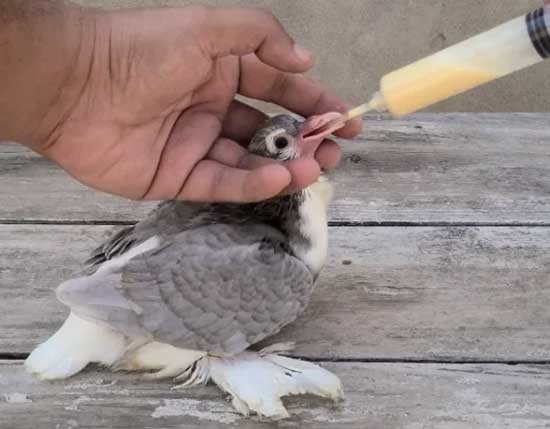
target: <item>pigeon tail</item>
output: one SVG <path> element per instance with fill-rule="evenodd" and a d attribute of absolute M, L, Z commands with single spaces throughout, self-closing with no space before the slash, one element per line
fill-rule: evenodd
<path fill-rule="evenodd" d="M 83 319 L 71 313 L 59 330 L 46 341 L 38 346 L 25 361 L 25 367 L 30 372 L 45 380 L 62 379 L 70 377 L 85 368 L 90 362 L 95 362 L 110 366 L 122 356 L 126 348 L 126 341 L 123 335 L 109 328 Z"/>
<path fill-rule="evenodd" d="M 257 353 L 247 351 L 231 357 L 206 356 L 196 362 L 175 380 L 184 382 L 174 388 L 184 388 L 205 383 L 211 380 L 220 388 L 232 396 L 232 403 L 236 410 L 245 416 L 253 412 L 261 416 L 277 420 L 289 417 L 289 413 L 282 403 L 281 398 L 288 395 L 311 394 L 337 401 L 344 398 L 341 382 L 337 376 L 315 364 L 282 356 L 277 353 L 288 350 L 286 345 L 274 345 Z"/>

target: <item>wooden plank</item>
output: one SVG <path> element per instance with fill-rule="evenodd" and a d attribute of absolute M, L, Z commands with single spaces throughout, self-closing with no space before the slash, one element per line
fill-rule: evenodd
<path fill-rule="evenodd" d="M 21 146 L 13 144 L 0 144 L 0 222 L 27 221 L 75 221 L 79 222 L 110 221 L 121 221 L 138 220 L 144 217 L 154 204 L 150 203 L 140 203 L 131 201 L 94 191 L 80 184 L 54 164 Z"/>
<path fill-rule="evenodd" d="M 235 427 L 250 428 L 287 427 L 330 428 L 338 427 L 379 429 L 396 428 L 420 429 L 425 428 L 466 429 L 537 428 L 547 427 L 550 416 L 548 393 L 550 386 L 550 369 L 545 366 L 474 365 L 345 363 L 323 364 L 342 378 L 347 396 L 345 402 L 334 405 L 326 401 L 308 397 L 287 398 L 286 403 L 293 417 L 275 425 L 260 421 L 256 418 L 244 419 L 235 413 L 219 391 L 212 386 L 176 392 L 170 390 L 171 381 L 146 382 L 133 375 L 91 371 L 62 382 L 41 382 L 26 374 L 19 362 L 0 363 L 0 426 L 15 429 L 34 427 L 79 428 L 212 428 Z"/>
<path fill-rule="evenodd" d="M 294 340 L 298 343 L 297 355 L 327 359 L 429 359 L 449 361 L 466 360 L 502 361 L 550 359 L 550 286 L 550 228 L 500 227 L 473 227 L 353 228 L 331 228 L 331 256 L 306 314 L 274 340 Z M 0 282 L 0 352 L 25 353 L 50 335 L 66 316 L 66 309 L 55 301 L 53 290 L 62 280 L 68 278 L 88 252 L 109 230 L 105 226 L 40 226 L 0 225 Z"/>
<path fill-rule="evenodd" d="M 333 220 L 344 221 L 435 223 L 547 223 L 550 213 L 550 114 L 451 114 L 447 115 L 420 115 L 401 120 L 368 119 L 365 123 L 365 132 L 361 139 L 344 145 L 347 157 L 342 169 L 337 172 L 339 196 L 331 212 Z"/>
<path fill-rule="evenodd" d="M 535 114 L 452 114 L 442 115 L 424 114 L 400 120 L 391 120 L 372 115 L 365 122 L 365 131 L 362 137 L 352 142 L 343 142 L 346 156 L 341 168 L 336 172 L 337 198 L 331 210 L 331 220 L 339 222 L 524 223 L 548 223 L 550 216 L 550 113 Z M 1 198 L 0 222 L 24 220 L 85 221 L 124 221 L 140 219 L 151 206 L 126 201 L 87 190 L 50 163 L 14 145 L 0 145 L 0 192 Z"/>

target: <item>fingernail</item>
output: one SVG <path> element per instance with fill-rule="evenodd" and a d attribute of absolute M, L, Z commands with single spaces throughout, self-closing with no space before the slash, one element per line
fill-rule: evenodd
<path fill-rule="evenodd" d="M 350 106 L 346 104 L 338 104 L 336 108 L 335 106 L 335 111 L 338 112 L 343 113 L 347 113 L 351 107 L 352 106 Z"/>
<path fill-rule="evenodd" d="M 295 43 L 294 48 L 294 52 L 296 56 L 300 61 L 304 62 L 308 62 L 312 59 L 313 55 L 312 52 L 305 48 Z"/>

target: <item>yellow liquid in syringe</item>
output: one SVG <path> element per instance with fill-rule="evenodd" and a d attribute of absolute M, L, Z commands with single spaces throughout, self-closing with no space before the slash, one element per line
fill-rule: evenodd
<path fill-rule="evenodd" d="M 486 32 L 473 37 L 386 75 L 381 80 L 380 89 L 369 102 L 347 113 L 347 120 L 372 110 L 389 111 L 394 117 L 400 117 L 417 111 L 496 79 L 538 63 L 550 56 L 550 36 L 546 38 L 550 30 L 550 6 L 523 17 L 519 17 Z"/>
<path fill-rule="evenodd" d="M 382 79 L 381 88 L 381 93 L 384 99 L 386 107 L 395 117 L 400 117 L 419 110 L 493 80 L 499 77 L 494 74 L 481 70 L 464 66 L 448 64 L 433 64 L 428 61 L 424 62 L 421 61 L 389 74 Z"/>
<path fill-rule="evenodd" d="M 369 102 L 350 110 L 347 114 L 348 120 L 371 111 L 388 111 L 395 117 L 400 117 L 417 111 L 496 79 L 498 75 L 481 70 L 465 66 L 446 64 L 434 64 L 430 61 L 425 60 L 410 65 L 387 75 L 382 79 L 380 91 L 375 94 Z"/>

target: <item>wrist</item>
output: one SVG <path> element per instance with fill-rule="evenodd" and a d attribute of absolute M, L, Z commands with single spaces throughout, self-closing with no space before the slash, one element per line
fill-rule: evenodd
<path fill-rule="evenodd" d="M 16 141 L 40 151 L 48 147 L 55 138 L 55 132 L 74 104 L 78 94 L 85 85 L 84 70 L 91 67 L 93 52 L 94 37 L 95 15 L 93 11 L 55 1 L 43 0 L 14 1 L 10 0 L 2 0 L 7 2 L 1 8 L 6 9 L 0 32 L 0 75 L 3 79 L 0 83 L 0 139 Z"/>

